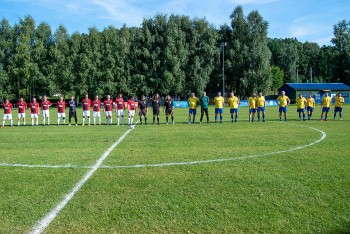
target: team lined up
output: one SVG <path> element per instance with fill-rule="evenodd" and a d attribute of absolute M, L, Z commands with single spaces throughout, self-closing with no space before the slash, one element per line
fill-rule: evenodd
<path fill-rule="evenodd" d="M 93 123 L 101 125 L 101 103 L 103 105 L 103 109 L 106 119 L 106 124 L 112 125 L 113 120 L 112 116 L 114 109 L 117 115 L 117 125 L 124 124 L 124 110 L 128 109 L 128 125 L 132 125 L 135 115 L 136 108 L 139 109 L 140 124 L 142 124 L 142 118 L 147 125 L 147 118 L 148 110 L 147 101 L 144 94 L 136 105 L 133 95 L 126 103 L 121 93 L 113 102 L 109 94 L 102 103 L 97 95 L 91 102 L 87 94 L 82 101 L 82 126 L 85 126 L 85 118 L 87 118 L 87 123 L 90 127 L 90 110 L 92 106 L 93 112 Z M 23 125 L 26 125 L 25 112 L 29 106 L 32 127 L 38 124 L 39 108 L 41 108 L 43 121 L 43 125 L 47 124 L 50 125 L 50 116 L 49 109 L 52 104 L 45 95 L 40 104 L 33 98 L 29 105 L 22 98 L 17 102 L 18 112 L 18 126 L 20 126 L 20 120 L 23 119 Z M 209 98 L 204 91 L 202 96 L 198 99 L 193 92 L 188 100 L 189 108 L 188 124 L 195 123 L 197 108 L 200 104 L 201 108 L 200 125 L 205 114 L 209 124 Z M 266 103 L 265 98 L 260 91 L 257 97 L 254 92 L 248 100 L 249 111 L 248 122 L 254 122 L 256 112 L 258 120 L 265 122 L 265 117 Z M 57 125 L 60 125 L 61 118 L 64 125 L 66 117 L 65 112 L 67 105 L 69 109 L 69 125 L 71 125 L 71 119 L 75 118 L 75 125 L 77 125 L 77 113 L 76 115 L 77 103 L 72 95 L 67 104 L 61 96 L 56 104 L 57 112 Z M 315 101 L 311 94 L 307 99 L 299 95 L 296 101 L 300 121 L 306 121 L 305 111 L 307 110 L 308 120 L 310 120 L 315 109 Z M 240 100 L 231 92 L 226 104 L 230 107 L 231 122 L 237 122 Z M 283 90 L 276 101 L 279 107 L 279 117 L 282 122 L 282 112 L 287 122 L 287 108 L 290 103 L 290 99 L 286 96 Z M 225 101 L 220 92 L 214 99 L 215 109 L 215 123 L 223 121 L 223 108 Z M 166 115 L 166 124 L 169 124 L 169 115 L 172 123 L 174 124 L 174 107 L 172 98 L 168 94 L 164 101 L 163 109 Z M 159 126 L 160 122 L 159 118 L 161 106 L 161 97 L 157 94 L 152 98 L 150 98 L 153 112 L 153 125 L 156 119 Z M 327 92 L 321 103 L 322 112 L 320 120 L 328 121 L 328 113 L 331 111 L 332 99 Z M 6 120 L 10 120 L 10 125 L 13 126 L 12 113 L 13 106 L 7 98 L 3 104 L 4 112 L 2 126 L 3 128 Z M 335 97 L 334 119 L 336 119 L 336 115 L 339 111 L 339 118 L 342 119 L 342 106 L 344 103 L 344 99 L 339 92 Z"/>

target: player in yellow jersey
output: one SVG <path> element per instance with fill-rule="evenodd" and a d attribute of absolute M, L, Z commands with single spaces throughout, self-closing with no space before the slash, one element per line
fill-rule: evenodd
<path fill-rule="evenodd" d="M 231 120 L 233 122 L 237 122 L 238 114 L 238 109 L 239 103 L 240 101 L 238 97 L 234 96 L 234 93 L 232 92 L 231 91 L 230 96 L 228 99 L 228 104 L 230 108 Z M 234 116 L 235 113 L 235 118 Z"/>
<path fill-rule="evenodd" d="M 290 103 L 290 99 L 286 96 L 284 91 L 282 91 L 280 96 L 277 98 L 276 102 L 279 106 L 279 117 L 281 122 L 282 120 L 282 111 L 284 114 L 285 121 L 287 121 L 287 107 Z"/>
<path fill-rule="evenodd" d="M 307 108 L 308 116 L 308 120 L 311 120 L 311 117 L 315 109 L 315 101 L 313 97 L 312 99 L 312 94 L 309 94 L 309 96 L 306 101 L 307 101 Z"/>
<path fill-rule="evenodd" d="M 256 97 L 256 102 L 257 112 L 258 122 L 260 122 L 260 112 L 262 112 L 263 122 L 265 122 L 265 115 L 266 103 L 265 98 L 262 94 L 262 92 L 259 92 L 258 95 L 257 99 Z"/>
<path fill-rule="evenodd" d="M 325 116 L 325 121 L 327 121 L 329 110 L 330 112 L 332 101 L 331 97 L 329 97 L 328 91 L 327 93 L 326 91 L 325 96 L 322 100 L 321 105 L 322 112 L 320 121 L 324 120 L 323 119 L 323 116 Z"/>
<path fill-rule="evenodd" d="M 222 123 L 222 117 L 223 111 L 224 99 L 221 95 L 221 92 L 218 92 L 217 97 L 214 98 L 215 108 L 215 123 L 217 123 L 218 118 L 218 114 L 220 114 L 220 123 Z"/>
<path fill-rule="evenodd" d="M 342 119 L 342 106 L 344 102 L 344 98 L 342 97 L 340 93 L 338 93 L 334 99 L 335 99 L 334 117 L 334 121 L 336 118 L 336 113 L 339 112 L 339 115 L 341 121 Z"/>
<path fill-rule="evenodd" d="M 191 116 L 193 116 L 192 121 L 193 124 L 195 122 L 196 110 L 197 107 L 199 103 L 199 99 L 195 96 L 195 93 L 192 93 L 190 98 L 188 100 L 189 107 L 189 111 L 188 124 L 190 124 L 191 120 Z"/>
<path fill-rule="evenodd" d="M 256 111 L 256 94 L 254 93 L 253 92 L 251 98 L 250 96 L 248 100 L 249 106 L 249 122 L 254 122 L 254 118 Z"/>
<path fill-rule="evenodd" d="M 297 106 L 297 111 L 299 115 L 299 120 L 302 121 L 302 120 L 305 121 L 305 107 L 307 103 L 306 99 L 300 94 L 296 100 Z"/>

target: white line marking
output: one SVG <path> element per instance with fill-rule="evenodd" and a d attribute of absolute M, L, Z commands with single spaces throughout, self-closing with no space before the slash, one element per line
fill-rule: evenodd
<path fill-rule="evenodd" d="M 309 144 L 304 145 L 281 151 L 271 152 L 255 155 L 250 155 L 238 157 L 234 157 L 222 159 L 202 160 L 186 162 L 171 162 L 167 163 L 149 164 L 124 165 L 110 166 L 100 166 L 101 169 L 105 168 L 106 169 L 129 168 L 155 167 L 175 166 L 178 165 L 191 165 L 196 164 L 213 163 L 229 161 L 243 160 L 245 159 L 261 157 L 267 156 L 299 150 L 304 148 L 309 147 L 322 141 L 327 137 L 326 133 L 316 128 L 303 125 L 294 124 L 288 123 L 284 123 L 284 124 L 302 127 L 308 128 L 316 131 L 322 133 L 321 137 L 317 140 Z M 17 167 L 40 168 L 75 168 L 79 169 L 81 168 L 86 169 L 90 169 L 94 167 L 88 166 L 66 165 L 37 165 L 31 164 L 9 163 L 0 163 L 0 166 L 11 167 Z"/>
<path fill-rule="evenodd" d="M 323 135 L 317 140 L 311 143 L 305 145 L 299 146 L 285 150 L 273 152 L 270 152 L 262 154 L 244 156 L 238 157 L 234 157 L 222 159 L 204 160 L 197 161 L 183 162 L 171 162 L 167 163 L 151 164 L 146 164 L 118 166 L 101 166 L 101 168 L 113 169 L 114 168 L 132 168 L 153 167 L 163 167 L 167 166 L 186 165 L 200 164 L 209 163 L 213 163 L 231 161 L 242 160 L 246 159 L 253 158 L 268 156 L 278 154 L 285 153 L 302 149 L 309 147 L 322 141 L 327 137 L 326 133 L 321 130 L 311 127 L 307 127 L 309 128 L 319 132 Z M 301 125 L 289 124 L 290 125 L 300 126 L 304 127 L 306 126 Z"/>
<path fill-rule="evenodd" d="M 62 201 L 35 225 L 30 233 L 33 234 L 38 234 L 42 233 L 45 229 L 56 217 L 59 213 L 68 203 L 80 189 L 88 180 L 95 172 L 101 165 L 103 162 L 120 142 L 123 140 L 132 129 L 130 129 L 124 133 L 114 144 L 107 149 L 104 153 L 84 176 L 73 188 L 70 193 L 66 195 Z"/>

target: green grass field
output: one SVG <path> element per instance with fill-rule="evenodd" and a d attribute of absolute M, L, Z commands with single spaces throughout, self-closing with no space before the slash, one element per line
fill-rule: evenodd
<path fill-rule="evenodd" d="M 81 188 L 44 231 L 46 233 L 350 233 L 350 124 L 350 109 L 345 105 L 343 120 L 333 121 L 333 112 L 329 122 L 319 122 L 320 108 L 318 107 L 312 121 L 299 122 L 295 106 L 289 106 L 289 121 L 278 122 L 277 107 L 267 107 L 267 122 L 248 123 L 247 118 L 247 108 L 241 108 L 238 123 L 229 122 L 229 110 L 225 109 L 223 124 L 198 124 L 199 114 L 196 124 L 187 125 L 187 109 L 175 109 L 175 125 L 164 125 L 165 117 L 161 112 L 161 125 L 136 126 L 108 156 L 101 166 Z M 112 144 L 128 131 L 128 126 L 55 126 L 55 110 L 51 111 L 51 126 L 4 127 L 0 131 L 0 233 L 27 233 L 64 198 Z M 210 111 L 213 120 L 213 106 Z M 79 124 L 81 119 L 79 111 Z"/>

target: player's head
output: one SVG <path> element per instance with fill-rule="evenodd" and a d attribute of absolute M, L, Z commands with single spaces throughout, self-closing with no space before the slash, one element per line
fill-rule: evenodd
<path fill-rule="evenodd" d="M 9 99 L 7 98 L 5 98 L 5 103 L 8 104 L 9 103 Z"/>
<path fill-rule="evenodd" d="M 122 98 L 124 96 L 121 94 L 119 94 L 119 98 Z"/>
<path fill-rule="evenodd" d="M 86 93 L 85 98 L 88 99 L 88 94 L 87 95 Z"/>
<path fill-rule="evenodd" d="M 254 93 L 252 93 L 252 97 L 256 97 L 256 94 Z"/>
<path fill-rule="evenodd" d="M 158 99 L 159 98 L 159 94 L 157 92 L 154 97 L 156 98 L 154 99 Z"/>
<path fill-rule="evenodd" d="M 341 97 L 341 93 L 338 93 L 337 96 L 340 97 Z"/>
<path fill-rule="evenodd" d="M 71 96 L 71 100 L 74 100 L 74 96 Z"/>
<path fill-rule="evenodd" d="M 36 98 L 33 97 L 32 100 L 34 102 L 36 102 Z"/>
<path fill-rule="evenodd" d="M 130 99 L 133 100 L 134 100 L 134 96 L 131 96 Z"/>
<path fill-rule="evenodd" d="M 63 101 L 63 97 L 61 95 L 60 100 L 61 101 Z"/>
<path fill-rule="evenodd" d="M 47 98 L 45 94 L 43 97 L 43 100 L 46 100 Z"/>
<path fill-rule="evenodd" d="M 310 98 L 312 98 L 312 94 L 310 92 L 309 97 Z"/>
<path fill-rule="evenodd" d="M 231 92 L 230 95 L 232 98 L 234 96 L 234 92 Z"/>
<path fill-rule="evenodd" d="M 206 96 L 206 92 L 203 92 L 203 96 Z"/>
<path fill-rule="evenodd" d="M 262 92 L 260 92 L 258 93 L 259 97 L 262 97 Z"/>
<path fill-rule="evenodd" d="M 303 95 L 299 94 L 299 98 L 302 98 L 302 96 Z"/>
<path fill-rule="evenodd" d="M 285 91 L 282 91 L 281 94 L 283 96 L 285 96 Z"/>
<path fill-rule="evenodd" d="M 110 99 L 110 95 L 107 95 L 107 99 L 109 100 Z"/>
<path fill-rule="evenodd" d="M 191 96 L 194 97 L 195 97 L 195 93 L 192 93 Z"/>
<path fill-rule="evenodd" d="M 23 98 L 21 96 L 20 101 L 23 102 Z"/>
<path fill-rule="evenodd" d="M 221 92 L 219 92 L 218 91 L 217 96 L 221 96 Z"/>
<path fill-rule="evenodd" d="M 97 99 L 99 98 L 97 94 L 95 97 L 95 100 L 99 100 Z"/>
<path fill-rule="evenodd" d="M 141 95 L 141 100 L 145 100 L 145 96 L 143 95 Z"/>
<path fill-rule="evenodd" d="M 327 93 L 326 91 L 325 96 L 328 97 L 328 92 Z"/>

